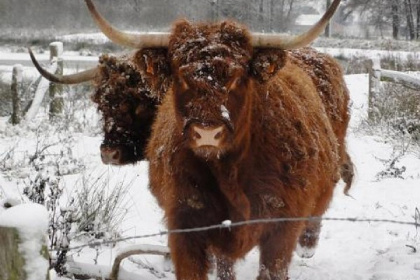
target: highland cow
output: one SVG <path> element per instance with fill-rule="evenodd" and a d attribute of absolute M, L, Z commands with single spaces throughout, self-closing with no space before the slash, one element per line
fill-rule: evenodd
<path fill-rule="evenodd" d="M 134 163 L 145 159 L 144 151 L 151 132 L 151 126 L 157 111 L 157 105 L 161 103 L 162 99 L 170 84 L 170 71 L 166 56 L 167 49 L 158 48 L 154 49 L 142 49 L 132 54 L 119 56 L 105 55 L 100 56 L 98 66 L 77 74 L 62 76 L 51 74 L 42 69 L 30 51 L 30 54 L 34 64 L 42 75 L 53 82 L 63 84 L 75 84 L 87 81 L 92 81 L 94 86 L 94 92 L 91 98 L 93 102 L 97 104 L 98 108 L 102 115 L 103 121 L 104 140 L 100 147 L 102 161 L 106 164 L 121 165 Z"/>

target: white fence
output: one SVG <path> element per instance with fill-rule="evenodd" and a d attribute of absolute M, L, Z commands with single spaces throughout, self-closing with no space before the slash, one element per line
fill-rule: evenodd
<path fill-rule="evenodd" d="M 396 83 L 401 84 L 408 88 L 420 91 L 420 78 L 415 77 L 411 75 L 396 71 L 388 70 L 381 68 L 379 59 L 373 59 L 369 61 L 369 104 L 368 115 L 369 119 L 372 119 L 374 115 L 374 106 L 376 98 L 381 92 L 382 89 L 381 82 L 383 80 Z"/>

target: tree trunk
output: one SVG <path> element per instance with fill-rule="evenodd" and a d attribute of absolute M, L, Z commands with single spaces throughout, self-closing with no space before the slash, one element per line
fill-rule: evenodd
<path fill-rule="evenodd" d="M 417 25 L 416 29 L 417 27 L 416 34 L 416 39 L 420 39 L 420 0 L 417 0 L 416 6 L 417 18 Z"/>
<path fill-rule="evenodd" d="M 397 0 L 393 0 L 392 5 L 391 3 L 392 17 L 392 25 L 393 35 L 393 39 L 397 40 L 399 35 L 400 19 L 399 15 L 399 11 L 398 6 L 399 8 L 398 2 Z"/>
<path fill-rule="evenodd" d="M 11 119 L 11 123 L 14 125 L 19 124 L 21 120 L 22 113 L 21 108 L 21 98 L 22 94 L 21 90 L 22 84 L 22 75 L 23 69 L 22 65 L 18 65 L 13 66 L 12 82 L 11 86 L 12 98 L 13 110 Z"/>
<path fill-rule="evenodd" d="M 270 0 L 270 31 L 273 32 L 275 27 L 275 15 L 274 8 L 275 10 L 275 5 L 274 1 L 276 0 Z"/>
<path fill-rule="evenodd" d="M 260 29 L 265 29 L 264 20 L 264 0 L 260 0 L 259 2 L 258 13 L 258 25 L 262 28 Z"/>
<path fill-rule="evenodd" d="M 407 21 L 407 26 L 409 34 L 409 38 L 410 40 L 414 40 L 415 39 L 415 35 L 414 22 L 412 10 L 411 4 L 411 0 L 405 0 L 405 9 Z"/>
<path fill-rule="evenodd" d="M 331 35 L 331 27 L 330 23 L 328 23 L 325 29 L 325 34 L 324 32 L 325 37 L 329 38 Z M 326 10 L 330 7 L 331 3 L 331 0 L 326 0 Z"/>

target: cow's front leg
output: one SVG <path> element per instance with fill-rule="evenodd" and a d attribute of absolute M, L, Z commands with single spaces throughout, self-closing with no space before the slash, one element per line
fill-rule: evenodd
<path fill-rule="evenodd" d="M 305 258 L 310 258 L 314 255 L 317 244 L 318 243 L 321 226 L 321 221 L 319 220 L 316 220 L 312 221 L 308 221 L 305 228 L 300 235 L 298 245 L 296 249 L 296 252 L 300 257 Z"/>
<path fill-rule="evenodd" d="M 260 242 L 260 272 L 257 280 L 288 280 L 288 267 L 291 261 L 293 252 L 295 248 L 298 238 L 303 226 L 303 224 L 299 222 L 290 222 L 275 226 L 265 233 Z"/>
<path fill-rule="evenodd" d="M 172 259 L 175 269 L 176 279 L 181 280 L 207 280 L 207 274 L 209 267 L 209 263 L 205 245 L 202 240 L 197 234 L 191 233 L 186 234 L 180 233 L 182 234 L 172 234 L 169 238 L 169 245 Z"/>

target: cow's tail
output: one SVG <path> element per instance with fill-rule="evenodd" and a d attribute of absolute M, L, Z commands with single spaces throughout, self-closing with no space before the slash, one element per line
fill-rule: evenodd
<path fill-rule="evenodd" d="M 346 151 L 345 155 L 345 159 L 342 164 L 340 168 L 340 174 L 342 179 L 345 183 L 346 185 L 344 189 L 344 193 L 345 195 L 349 195 L 349 193 L 348 193 L 352 185 L 355 170 L 354 169 L 354 165 L 348 153 Z"/>

